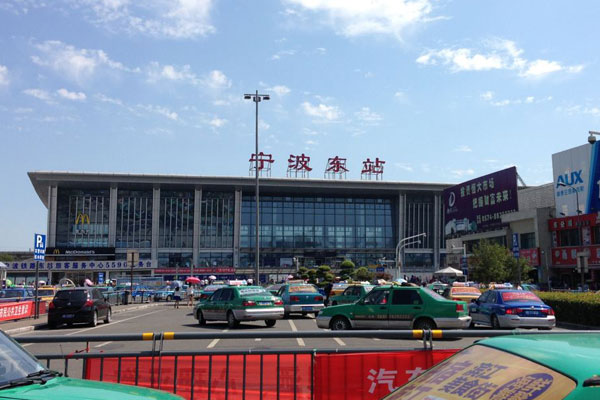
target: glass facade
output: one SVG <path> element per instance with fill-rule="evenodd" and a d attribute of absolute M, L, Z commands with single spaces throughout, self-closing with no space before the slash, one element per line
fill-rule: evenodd
<path fill-rule="evenodd" d="M 426 237 L 419 237 L 420 243 L 407 244 L 405 247 L 408 249 L 428 249 L 433 247 L 434 237 L 433 230 L 434 214 L 434 200 L 433 196 L 425 195 L 407 195 L 406 198 L 405 212 L 406 218 L 404 237 L 409 237 L 423 233 L 427 233 Z"/>
<path fill-rule="evenodd" d="M 198 258 L 198 267 L 233 267 L 233 252 L 200 252 Z"/>
<path fill-rule="evenodd" d="M 234 192 L 202 192 L 200 230 L 200 248 L 232 248 L 233 244 L 235 203 Z"/>
<path fill-rule="evenodd" d="M 161 190 L 160 200 L 159 245 L 160 248 L 193 248 L 194 202 L 194 191 L 173 191 Z"/>
<path fill-rule="evenodd" d="M 164 253 L 160 252 L 162 253 L 158 253 L 158 267 L 173 267 L 171 268 L 180 267 L 191 267 L 193 262 L 193 257 L 191 252 L 187 253 Z"/>
<path fill-rule="evenodd" d="M 68 247 L 108 247 L 109 225 L 109 214 L 110 194 L 109 189 L 103 190 L 79 190 L 59 188 L 58 195 L 56 245 Z"/>
<path fill-rule="evenodd" d="M 139 191 L 123 190 L 119 189 L 117 199 L 116 243 L 115 244 L 117 248 L 150 248 L 152 245 L 152 212 L 153 198 L 152 191 Z"/>

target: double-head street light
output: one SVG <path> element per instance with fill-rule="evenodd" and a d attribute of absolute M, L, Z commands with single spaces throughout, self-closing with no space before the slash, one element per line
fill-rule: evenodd
<path fill-rule="evenodd" d="M 404 268 L 404 259 L 400 260 L 400 252 L 405 246 L 410 245 L 417 243 L 420 243 L 420 240 L 413 240 L 421 237 L 425 237 L 428 235 L 425 233 L 421 233 L 416 235 L 415 235 L 404 238 L 399 241 L 396 247 L 395 253 L 396 257 L 396 264 L 397 262 L 396 269 L 398 275 L 401 275 L 400 267 Z"/>
<path fill-rule="evenodd" d="M 270 96 L 267 94 L 259 94 L 258 90 L 253 94 L 244 94 L 244 100 L 252 100 L 256 104 L 255 119 L 255 184 L 256 222 L 255 227 L 256 231 L 255 240 L 256 240 L 255 247 L 255 284 L 260 285 L 260 271 L 259 267 L 260 261 L 260 245 L 259 238 L 260 240 L 259 229 L 260 224 L 259 215 L 259 173 L 258 128 L 258 104 L 263 100 L 270 100 Z"/>

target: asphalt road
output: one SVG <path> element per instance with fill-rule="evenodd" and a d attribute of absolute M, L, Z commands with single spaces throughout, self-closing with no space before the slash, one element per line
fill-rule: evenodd
<path fill-rule="evenodd" d="M 95 327 L 88 327 L 84 325 L 64 326 L 54 330 L 42 329 L 13 336 L 40 336 L 106 335 L 126 333 L 159 332 L 228 332 L 226 323 L 210 322 L 202 328 L 193 317 L 191 308 L 185 306 L 175 309 L 172 304 L 161 303 L 148 308 L 124 312 L 114 315 L 112 323 L 106 324 L 101 322 Z M 164 342 L 163 350 L 237 350 L 280 349 L 293 350 L 370 348 L 375 349 L 414 349 L 423 348 L 423 342 L 418 340 L 383 339 L 371 338 L 302 338 L 268 339 L 252 338 L 245 339 L 168 340 Z M 310 331 L 319 330 L 313 315 L 304 317 L 298 315 L 288 319 L 278 321 L 274 327 L 269 328 L 261 321 L 243 323 L 236 330 L 263 332 L 280 331 Z M 108 340 L 89 344 L 89 352 L 127 352 L 151 350 L 152 341 L 115 342 Z M 35 355 L 52 354 L 68 354 L 86 349 L 86 343 L 66 343 L 62 344 L 48 343 L 23 344 L 26 349 Z M 434 349 L 462 349 L 480 338 L 439 339 L 433 342 Z M 81 362 L 69 361 L 69 376 L 81 377 Z M 52 369 L 63 370 L 62 361 L 54 361 L 51 365 Z"/>

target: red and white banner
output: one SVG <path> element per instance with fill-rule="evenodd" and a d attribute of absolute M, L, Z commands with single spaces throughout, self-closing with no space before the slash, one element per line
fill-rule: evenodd
<path fill-rule="evenodd" d="M 531 249 L 521 249 L 520 252 L 520 257 L 527 260 L 529 265 L 533 267 L 541 266 L 540 265 L 540 249 L 538 248 L 533 248 Z"/>
<path fill-rule="evenodd" d="M 34 301 L 25 301 L 23 302 L 13 302 L 0 304 L 0 321 L 3 321 L 30 317 L 33 313 L 34 307 Z"/>

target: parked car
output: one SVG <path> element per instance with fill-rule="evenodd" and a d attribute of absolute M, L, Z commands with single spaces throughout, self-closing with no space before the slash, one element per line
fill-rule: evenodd
<path fill-rule="evenodd" d="M 330 296 L 330 304 L 334 306 L 336 305 L 347 304 L 353 303 L 358 300 L 373 289 L 375 286 L 373 285 L 351 284 L 340 294 L 334 296 Z"/>
<path fill-rule="evenodd" d="M 135 286 L 132 292 L 133 301 L 140 301 L 142 302 L 149 301 L 154 298 L 154 291 L 153 289 L 146 286 Z"/>
<path fill-rule="evenodd" d="M 535 284 L 524 283 L 520 285 L 523 290 L 532 291 L 540 291 L 540 287 L 539 286 Z"/>
<path fill-rule="evenodd" d="M 314 285 L 303 283 L 283 284 L 278 293 L 278 296 L 282 298 L 285 310 L 285 317 L 288 317 L 292 313 L 300 313 L 303 315 L 310 313 L 316 314 L 325 307 L 323 296 Z"/>
<path fill-rule="evenodd" d="M 59 290 L 56 294 L 52 302 L 49 303 L 48 312 L 48 327 L 52 329 L 56 328 L 59 324 L 64 323 L 70 324 L 77 323 L 87 323 L 91 326 L 96 326 L 99 320 L 102 318 L 105 324 L 111 322 L 112 316 L 112 310 L 110 305 L 104 298 L 102 294 L 97 288 L 89 287 L 79 287 Z"/>
<path fill-rule="evenodd" d="M 228 286 L 224 284 L 214 284 L 212 285 L 208 285 L 203 288 L 200 293 L 200 297 L 199 300 L 201 302 L 205 301 L 214 293 L 219 289 L 226 287 Z"/>
<path fill-rule="evenodd" d="M 53 286 L 49 286 L 45 285 L 47 286 L 40 286 L 38 289 L 38 298 L 39 296 L 41 301 L 51 301 L 54 297 L 55 293 L 56 295 L 57 289 Z M 33 293 L 35 294 L 35 289 L 33 289 Z"/>
<path fill-rule="evenodd" d="M 116 305 L 119 304 L 119 296 L 122 296 L 124 292 L 119 292 L 115 290 L 112 286 L 98 286 L 100 287 L 96 287 L 102 294 L 105 299 L 108 303 L 112 305 Z"/>
<path fill-rule="evenodd" d="M 332 287 L 326 299 L 325 300 L 325 305 L 330 305 L 331 303 L 331 298 L 335 296 L 339 295 L 344 292 L 344 291 L 348 286 L 348 284 L 344 282 L 345 283 L 333 283 Z"/>
<path fill-rule="evenodd" d="M 50 370 L 41 365 L 38 360 L 2 331 L 0 331 L 0 363 L 2 370 L 0 377 L 0 399 L 20 399 L 24 400 L 53 399 L 70 400 L 93 399 L 119 399 L 140 400 L 144 399 L 167 400 L 181 399 L 181 397 L 157 390 L 139 387 L 63 377 L 61 373 Z"/>
<path fill-rule="evenodd" d="M 12 302 L 25 301 L 32 301 L 34 298 L 34 293 L 33 288 L 27 287 L 13 287 L 1 290 L 0 291 L 0 303 Z"/>
<path fill-rule="evenodd" d="M 169 286 L 165 286 L 165 287 L 159 289 L 155 291 L 154 292 L 153 297 L 154 301 L 167 301 L 169 302 L 173 300 L 174 294 L 174 289 Z"/>
<path fill-rule="evenodd" d="M 194 314 L 200 325 L 204 325 L 208 321 L 227 321 L 228 326 L 231 328 L 237 327 L 241 321 L 247 321 L 264 320 L 267 327 L 271 327 L 275 325 L 277 320 L 283 318 L 284 314 L 283 302 L 280 298 L 272 295 L 262 287 L 258 286 L 232 286 L 220 288 L 204 301 L 196 304 Z"/>
<path fill-rule="evenodd" d="M 280 283 L 281 284 L 276 284 L 268 286 L 266 289 L 268 291 L 272 294 L 276 296 L 279 291 L 279 289 L 284 285 Z"/>
<path fill-rule="evenodd" d="M 481 324 L 490 326 L 494 329 L 506 328 L 528 328 L 551 329 L 556 326 L 556 320 L 553 309 L 547 305 L 532 292 L 523 290 L 509 289 L 493 289 L 482 294 L 475 302 L 470 304 L 469 309 L 473 324 Z"/>
<path fill-rule="evenodd" d="M 481 400 L 516 399 L 552 400 L 557 399 L 571 400 L 598 399 L 600 380 L 598 376 L 598 366 L 596 362 L 582 362 L 582 360 L 597 360 L 600 356 L 600 334 L 565 333 L 549 335 L 510 335 L 491 338 L 479 341 L 433 367 L 383 398 L 389 400 L 412 399 L 418 400 L 429 399 L 459 399 L 476 398 Z"/>
<path fill-rule="evenodd" d="M 478 288 L 474 287 L 467 286 L 463 283 L 454 283 L 452 287 L 447 287 L 444 291 L 442 295 L 444 297 L 451 300 L 457 300 L 464 301 L 469 303 L 473 300 L 477 299 L 481 295 L 481 291 Z"/>
<path fill-rule="evenodd" d="M 335 330 L 345 330 L 353 328 L 366 329 L 425 329 L 448 328 L 467 328 L 471 321 L 465 302 L 449 300 L 426 288 L 410 284 L 401 285 L 384 285 L 374 288 L 368 293 L 355 303 L 328 307 L 320 312 L 316 319 L 318 327 Z"/>
<path fill-rule="evenodd" d="M 441 282 L 434 282 L 429 284 L 428 283 L 427 288 L 441 295 L 443 295 L 444 291 L 448 288 L 449 285 Z"/>

